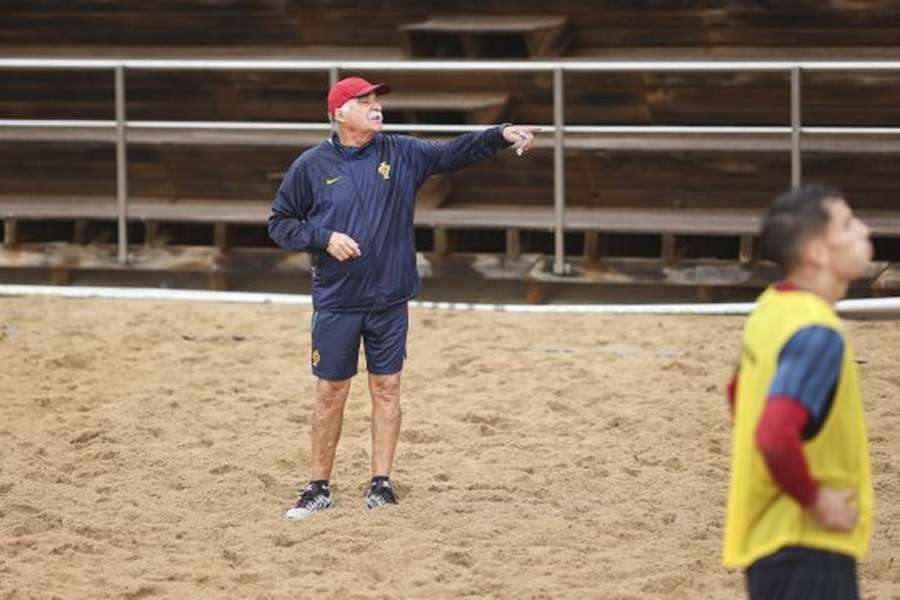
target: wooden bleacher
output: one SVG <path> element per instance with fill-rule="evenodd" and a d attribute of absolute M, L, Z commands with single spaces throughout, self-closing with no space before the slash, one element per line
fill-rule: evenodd
<path fill-rule="evenodd" d="M 638 140 L 631 136 L 581 136 L 587 139 L 574 138 L 567 154 L 567 231 L 584 234 L 584 256 L 592 260 L 598 257 L 596 234 L 649 234 L 663 236 L 660 259 L 670 262 L 677 253 L 674 236 L 736 236 L 742 240 L 738 259 L 746 265 L 753 259 L 752 238 L 758 227 L 762 206 L 778 189 L 772 183 L 787 176 L 787 143 L 782 139 L 747 140 L 738 146 L 721 136 L 704 136 L 702 150 L 695 150 L 697 142 L 678 137 L 681 147 L 673 157 L 671 136 Z M 146 240 L 152 244 L 159 223 L 209 224 L 217 228 L 217 239 L 226 240 L 225 227 L 265 225 L 270 199 L 285 167 L 302 147 L 316 143 L 323 137 L 318 133 L 256 132 L 243 141 L 235 132 L 188 131 L 142 129 L 131 131 L 131 192 L 128 219 L 147 224 Z M 466 252 L 465 244 L 453 243 L 448 231 L 497 231 L 504 236 L 503 253 L 512 258 L 529 252 L 521 240 L 523 231 L 551 232 L 556 221 L 552 207 L 552 163 L 549 140 L 542 139 L 534 151 L 522 159 L 506 153 L 486 163 L 447 177 L 422 192 L 416 217 L 417 227 L 434 231 L 433 252 L 442 255 Z M 18 188 L 19 194 L 0 197 L 0 216 L 7 224 L 6 246 L 16 242 L 15 225 L 32 220 L 116 220 L 111 132 L 103 130 L 70 131 L 68 143 L 60 142 L 58 132 L 33 130 L 23 137 L 6 129 L 0 142 L 15 141 L 18 160 L 32 155 L 47 165 L 66 162 L 74 171 L 63 181 L 23 182 L 18 174 L 0 170 L 0 181 L 6 189 Z M 895 162 L 897 143 L 867 144 L 860 140 L 840 139 L 853 154 L 841 154 L 840 162 L 852 161 L 845 173 L 881 171 Z M 890 197 L 873 190 L 850 199 L 862 207 L 876 237 L 900 237 L 900 210 L 883 210 Z M 69 160 L 71 146 L 89 142 L 106 160 L 88 159 L 86 168 Z M 807 163 L 815 165 L 822 155 L 826 168 L 834 164 L 828 143 L 808 149 Z M 665 162 L 654 158 L 656 174 L 646 177 L 646 156 L 655 157 L 660 148 L 667 149 Z M 243 174 L 224 180 L 222 173 L 239 165 Z M 74 181 L 87 196 L 68 195 Z M 677 185 L 699 186 L 697 190 L 673 188 Z M 727 182 L 727 175 L 737 176 L 734 183 Z M 74 158 L 85 160 L 76 150 Z"/>
<path fill-rule="evenodd" d="M 555 4 L 553 18 L 518 16 L 520 9 L 488 4 L 475 10 L 463 3 L 435 16 L 421 3 L 403 1 L 366 14 L 366 26 L 348 37 L 345 25 L 360 16 L 355 4 L 313 9 L 285 0 L 254 0 L 238 5 L 189 0 L 160 12 L 134 0 L 122 0 L 115 10 L 96 9 L 88 21 L 76 7 L 52 13 L 44 2 L 14 2 L 3 9 L 22 26 L 0 31 L 0 55 L 100 58 L 308 58 L 387 59 L 438 54 L 472 59 L 517 56 L 617 59 L 883 59 L 900 57 L 900 20 L 885 19 L 886 6 L 771 6 L 736 4 L 710 10 L 701 3 L 677 9 L 567 1 Z M 567 240 L 569 259 L 589 266 L 602 259 L 607 268 L 620 258 L 606 253 L 605 236 L 628 238 L 630 248 L 647 243 L 658 256 L 657 266 L 636 268 L 625 280 L 661 281 L 659 265 L 688 264 L 679 245 L 694 238 L 718 238 L 742 273 L 756 269 L 753 240 L 762 208 L 789 180 L 789 147 L 786 135 L 572 135 L 566 141 Z M 129 138 L 129 222 L 145 224 L 142 240 L 154 251 L 145 265 L 165 265 L 160 226 L 214 227 L 214 247 L 205 259 L 188 261 L 200 270 L 238 269 L 236 257 L 249 250 L 230 242 L 228 230 L 262 229 L 274 189 L 293 157 L 325 136 L 317 132 L 130 129 Z M 424 249 L 444 265 L 459 257 L 469 273 L 473 237 L 493 238 L 499 261 L 489 276 L 545 278 L 539 264 L 554 224 L 551 139 L 546 135 L 524 159 L 507 152 L 487 162 L 429 183 L 418 198 L 417 228 L 430 233 Z M 28 237 L 34 222 L 115 220 L 113 130 L 0 129 L 0 214 L 5 224 L 0 267 L 29 255 L 29 265 L 41 264 Z M 566 78 L 566 122 L 572 124 L 787 125 L 789 89 L 786 73 L 567 73 Z M 324 111 L 325 73 L 195 72 L 136 71 L 128 73 L 128 117 L 143 120 L 208 120 L 321 121 Z M 503 120 L 543 123 L 552 121 L 552 81 L 549 73 L 475 73 L 371 72 L 358 74 L 391 84 L 396 92 L 384 99 L 389 121 L 487 124 Z M 900 137 L 804 136 L 804 179 L 839 185 L 864 215 L 894 262 L 900 254 L 891 240 L 900 238 L 900 201 L 897 197 Z M 111 74 L 18 70 L 15 77 L 0 77 L 0 118 L 113 118 Z M 900 73 L 804 73 L 803 111 L 805 125 L 893 126 L 900 115 Z M 889 267 L 878 274 L 877 291 L 900 287 Z M 46 46 L 54 31 L 67 31 L 66 46 Z M 81 262 L 95 266 L 116 261 L 114 253 Z M 759 284 L 761 274 L 720 279 Z M 254 254 L 248 265 L 283 264 Z M 597 269 L 586 280 L 618 281 Z M 181 265 L 185 253 L 173 245 L 172 265 Z M 196 17 L 208 13 L 201 31 Z M 808 30 L 796 23 L 815 22 Z"/>
<path fill-rule="evenodd" d="M 432 16 L 421 22 L 400 26 L 404 50 L 410 58 L 451 58 L 456 57 L 473 59 L 493 57 L 518 58 L 543 58 L 556 57 L 565 53 L 569 42 L 566 17 L 550 15 L 450 15 Z"/>
<path fill-rule="evenodd" d="M 388 95 L 381 101 L 388 122 L 433 124 L 438 123 L 487 124 L 503 122 L 507 114 L 510 95 L 505 93 L 400 93 Z"/>

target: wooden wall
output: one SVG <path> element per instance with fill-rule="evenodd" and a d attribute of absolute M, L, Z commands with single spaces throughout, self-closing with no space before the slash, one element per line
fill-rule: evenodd
<path fill-rule="evenodd" d="M 148 45 L 153 46 L 276 45 L 399 46 L 398 25 L 420 21 L 432 14 L 546 14 L 569 15 L 575 37 L 575 51 L 593 48 L 685 47 L 706 48 L 747 47 L 900 47 L 900 4 L 894 0 L 636 0 L 577 0 L 497 2 L 462 0 L 453 3 L 404 0 L 161 0 L 153 3 L 136 0 L 4 0 L 0 17 L 0 45 Z"/>

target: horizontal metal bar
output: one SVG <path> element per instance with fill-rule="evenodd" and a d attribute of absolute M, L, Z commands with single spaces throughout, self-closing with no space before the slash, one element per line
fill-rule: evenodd
<path fill-rule="evenodd" d="M 792 128 L 785 126 L 650 126 L 571 125 L 565 127 L 563 131 L 568 134 L 714 134 L 757 135 L 761 134 L 788 135 Z M 179 130 L 202 129 L 220 131 L 236 130 L 243 131 L 329 131 L 332 125 L 326 123 L 239 122 L 223 121 L 135 121 L 126 122 L 129 129 L 168 129 Z M 115 120 L 0 119 L 0 127 L 17 128 L 54 128 L 65 129 L 102 128 L 114 129 L 117 125 Z M 804 127 L 801 132 L 814 135 L 900 135 L 900 127 Z M 458 133 L 484 130 L 489 125 L 436 125 L 414 124 L 385 124 L 385 131 L 412 132 Z M 543 133 L 552 133 L 556 130 L 553 125 L 538 125 Z"/>
<path fill-rule="evenodd" d="M 62 128 L 69 129 L 92 128 L 115 128 L 118 123 L 114 120 L 88 120 L 84 119 L 72 120 L 48 119 L 0 119 L 0 127 L 21 128 Z"/>
<path fill-rule="evenodd" d="M 334 61 L 312 60 L 249 60 L 142 59 L 65 59 L 31 58 L 0 58 L 0 68 L 53 69 L 111 69 L 121 65 L 130 70 L 245 70 L 328 71 L 333 68 L 344 70 L 426 71 L 502 71 L 551 72 L 556 69 L 575 71 L 637 72 L 650 71 L 788 71 L 795 67 L 817 71 L 900 70 L 900 61 L 622 61 L 561 60 L 551 61 L 437 61 L 433 60 L 413 61 Z"/>
<path fill-rule="evenodd" d="M 894 61 L 810 61 L 797 63 L 802 70 L 828 71 L 890 70 L 888 71 L 900 70 L 900 61 L 892 60 Z"/>
<path fill-rule="evenodd" d="M 332 126 L 328 123 L 294 123 L 272 122 L 190 121 L 128 121 L 128 127 L 135 129 L 198 129 L 221 130 L 264 130 L 295 131 L 317 131 L 330 130 Z"/>
<path fill-rule="evenodd" d="M 801 128 L 803 134 L 822 135 L 900 135 L 900 128 L 896 127 L 805 127 Z"/>
<path fill-rule="evenodd" d="M 33 58 L 0 58 L 0 67 L 13 69 L 20 68 L 26 69 L 77 70 L 104 70 L 113 69 L 119 65 L 122 64 L 123 60 L 104 59 L 55 59 Z"/>
<path fill-rule="evenodd" d="M 565 133 L 600 134 L 647 133 L 652 134 L 781 134 L 786 134 L 790 132 L 790 127 L 784 126 L 648 126 L 641 125 L 627 126 L 600 125 L 569 125 L 564 128 Z"/>

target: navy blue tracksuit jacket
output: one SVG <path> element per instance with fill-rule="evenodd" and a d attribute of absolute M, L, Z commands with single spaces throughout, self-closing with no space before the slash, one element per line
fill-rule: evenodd
<path fill-rule="evenodd" d="M 376 311 L 409 300 L 419 292 L 420 282 L 416 266 L 413 217 L 417 190 L 429 175 L 457 169 L 484 159 L 510 144 L 502 138 L 502 126 L 466 134 L 445 142 L 429 142 L 407 136 L 379 133 L 363 148 L 342 147 L 335 135 L 301 154 L 288 170 L 276 194 L 268 223 L 269 236 L 282 248 L 312 253 L 313 306 L 318 310 L 341 311 Z M 325 251 L 331 232 L 348 234 L 360 247 L 361 257 L 343 262 L 336 260 Z"/>

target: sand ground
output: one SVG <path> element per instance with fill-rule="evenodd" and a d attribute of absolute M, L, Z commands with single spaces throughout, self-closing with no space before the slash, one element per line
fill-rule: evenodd
<path fill-rule="evenodd" d="M 404 422 L 394 475 L 403 498 L 400 506 L 366 513 L 361 496 L 369 476 L 369 404 L 363 372 L 351 392 L 333 480 L 338 504 L 331 512 L 296 524 L 281 518 L 308 475 L 307 451 L 313 381 L 308 372 L 310 310 L 304 307 L 173 302 L 5 298 L 0 307 L 0 598 L 526 598 L 685 599 L 742 597 L 742 579 L 719 564 L 727 472 L 730 424 L 722 391 L 736 357 L 743 317 L 559 316 L 412 311 L 409 359 L 404 375 Z M 900 321 L 850 321 L 849 328 L 860 361 L 873 458 L 877 508 L 871 552 L 859 569 L 864 599 L 900 599 L 900 368 Z"/>

